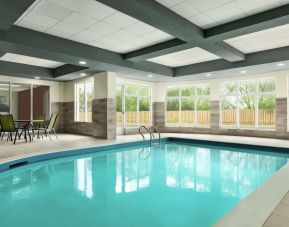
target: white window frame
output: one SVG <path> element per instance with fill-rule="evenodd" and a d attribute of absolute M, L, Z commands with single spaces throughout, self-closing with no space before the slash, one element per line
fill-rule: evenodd
<path fill-rule="evenodd" d="M 259 92 L 259 82 L 263 80 L 274 80 L 275 86 L 276 84 L 276 77 L 264 77 L 266 78 L 247 79 L 235 81 L 226 81 L 220 84 L 219 90 L 220 92 L 220 103 L 219 107 L 220 119 L 220 127 L 222 128 L 235 129 L 256 130 L 263 130 L 272 131 L 276 130 L 276 118 L 275 121 L 275 125 L 274 129 L 270 128 L 262 127 L 260 129 L 259 122 L 259 96 L 262 95 L 270 94 L 274 94 L 276 99 L 276 88 L 275 91 L 265 92 Z M 249 93 L 247 94 L 250 95 L 254 95 L 255 115 L 255 122 L 254 127 L 242 127 L 240 124 L 240 96 L 242 95 L 240 92 L 240 83 L 247 81 L 254 81 L 255 85 L 255 92 Z M 222 105 L 222 98 L 228 96 L 233 96 L 237 97 L 236 110 L 236 125 L 234 126 L 227 125 L 223 125 L 222 118 L 222 110 L 223 112 Z M 222 94 L 222 84 L 225 83 L 236 83 L 237 85 L 237 93 L 233 94 Z"/>
<path fill-rule="evenodd" d="M 197 104 L 199 99 L 202 98 L 208 98 L 209 101 L 210 99 L 210 94 L 208 95 L 198 95 L 197 92 L 197 88 L 200 87 L 209 87 L 210 90 L 210 85 L 209 83 L 205 83 L 203 84 L 183 85 L 175 85 L 167 86 L 165 92 L 166 97 L 165 108 L 165 126 L 168 127 L 181 127 L 204 128 L 208 128 L 210 127 L 210 123 L 207 125 L 200 125 L 196 122 L 198 122 L 197 115 Z M 183 124 L 182 121 L 181 107 L 182 105 L 182 98 L 190 98 L 190 97 L 194 99 L 194 123 L 192 124 Z M 177 124 L 168 124 L 167 121 L 167 101 L 171 99 L 178 99 L 179 104 L 178 117 L 179 120 Z M 188 96 L 182 96 L 182 89 L 185 88 L 195 88 L 195 92 L 194 95 Z M 171 88 L 178 88 L 179 90 L 179 95 L 177 96 L 170 96 L 172 97 L 167 96 L 167 90 Z"/>
<path fill-rule="evenodd" d="M 116 83 L 118 84 L 115 86 L 119 85 L 123 86 L 124 91 L 123 92 L 122 98 L 123 106 L 123 122 L 124 128 L 137 128 L 141 125 L 148 126 L 152 126 L 152 86 L 147 84 L 139 84 L 128 82 L 125 82 L 121 83 Z M 135 125 L 133 125 L 127 126 L 126 121 L 126 108 L 125 110 L 126 102 L 126 97 L 136 97 L 137 99 L 137 121 Z M 144 98 L 149 99 L 150 104 L 149 105 L 149 123 L 147 124 L 140 124 L 139 119 L 139 100 L 141 99 Z M 128 86 L 133 86 L 137 87 L 137 94 L 135 95 L 127 95 L 126 91 L 126 87 Z M 149 96 L 140 96 L 139 93 L 139 87 L 148 87 L 149 89 Z"/>
<path fill-rule="evenodd" d="M 75 112 L 74 121 L 77 122 L 83 122 L 92 123 L 92 121 L 88 121 L 87 116 L 87 103 L 88 105 L 87 96 L 87 84 L 92 84 L 93 87 L 93 82 L 91 81 L 85 81 L 83 82 L 75 83 Z M 84 121 L 80 121 L 79 118 L 79 99 L 78 86 L 80 85 L 84 85 L 84 117 L 85 117 Z"/>

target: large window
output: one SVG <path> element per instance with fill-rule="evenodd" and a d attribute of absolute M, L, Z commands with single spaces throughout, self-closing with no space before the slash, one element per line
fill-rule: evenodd
<path fill-rule="evenodd" d="M 82 82 L 84 83 L 79 83 L 75 84 L 75 121 L 82 122 L 92 122 L 92 109 L 93 89 L 93 83 L 91 82 Z"/>
<path fill-rule="evenodd" d="M 150 125 L 151 123 L 151 90 L 149 86 L 142 85 L 126 84 L 125 87 L 125 120 L 126 126 L 146 125 Z"/>
<path fill-rule="evenodd" d="M 197 86 L 168 87 L 166 93 L 166 124 L 173 126 L 209 126 L 210 122 L 210 92 L 209 85 L 199 85 Z"/>
<path fill-rule="evenodd" d="M 235 82 L 226 82 L 221 84 L 221 122 L 223 127 L 250 128 L 258 128 L 275 129 L 275 108 L 276 104 L 275 91 L 275 82 L 274 78 L 263 78 L 265 79 L 247 80 Z"/>

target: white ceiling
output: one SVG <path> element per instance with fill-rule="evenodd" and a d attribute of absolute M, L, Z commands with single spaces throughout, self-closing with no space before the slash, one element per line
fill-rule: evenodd
<path fill-rule="evenodd" d="M 249 53 L 261 51 L 271 49 L 287 46 L 289 46 L 289 24 L 286 25 L 280 26 L 274 28 L 261 31 L 237 37 L 230 39 L 224 41 L 227 42 L 227 43 L 245 53 Z"/>
<path fill-rule="evenodd" d="M 195 24 L 205 29 L 212 27 L 251 15 L 254 14 L 284 5 L 289 3 L 289 0 L 155 0 L 157 1 Z"/>
<path fill-rule="evenodd" d="M 113 9 L 94 0 L 38 0 L 16 21 L 16 25 L 68 39 L 113 51 L 121 53 L 125 53 L 161 42 L 174 38 L 168 34 Z"/>
<path fill-rule="evenodd" d="M 44 59 L 21 55 L 9 53 L 7 53 L 0 57 L 0 60 L 12 62 L 24 64 L 37 66 L 49 68 L 55 68 L 64 65 L 64 63 L 53 61 L 48 60 Z"/>
<path fill-rule="evenodd" d="M 181 66 L 203 62 L 205 62 L 221 58 L 207 51 L 197 47 L 196 47 L 194 48 L 193 48 L 165 55 L 149 59 L 147 60 L 149 61 L 171 67 L 176 67 Z"/>

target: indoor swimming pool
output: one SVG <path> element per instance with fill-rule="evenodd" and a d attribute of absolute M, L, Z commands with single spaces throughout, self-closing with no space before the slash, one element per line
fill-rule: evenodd
<path fill-rule="evenodd" d="M 141 227 L 156 226 L 174 227 L 173 226 L 204 227 L 211 226 L 266 180 L 288 162 L 289 154 L 264 151 L 257 149 L 242 148 L 210 144 L 167 140 L 162 142 L 161 146 L 155 146 L 151 148 L 145 145 L 136 145 L 78 156 L 59 158 L 35 163 L 4 171 L 0 173 L 0 226 L 11 227 L 25 226 L 34 227 L 63 227 L 95 226 L 118 227 L 137 226 Z"/>

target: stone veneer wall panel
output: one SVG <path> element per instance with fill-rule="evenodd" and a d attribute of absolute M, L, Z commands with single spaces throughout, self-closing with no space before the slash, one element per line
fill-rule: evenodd
<path fill-rule="evenodd" d="M 93 136 L 93 124 L 89 122 L 75 122 L 74 119 L 74 102 L 61 102 L 60 105 L 59 117 L 60 123 L 60 132 L 85 135 L 92 136 Z"/>
<path fill-rule="evenodd" d="M 115 139 L 116 137 L 116 112 L 115 99 L 109 99 L 105 98 L 103 99 L 97 99 L 93 100 L 92 105 L 93 117 L 92 115 L 93 125 L 93 134 L 95 137 L 107 139 Z"/>

